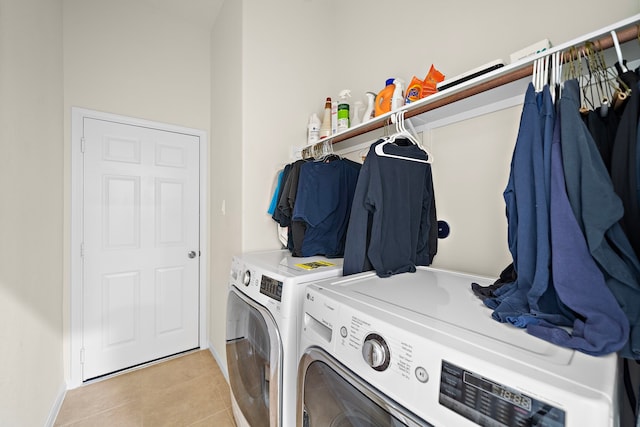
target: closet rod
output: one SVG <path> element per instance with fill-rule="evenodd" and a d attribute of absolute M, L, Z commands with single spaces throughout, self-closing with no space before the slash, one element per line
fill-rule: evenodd
<path fill-rule="evenodd" d="M 443 94 L 450 90 L 454 93 L 440 97 L 435 96 L 432 102 L 421 103 L 413 108 L 411 103 L 406 107 L 405 118 L 410 118 L 481 93 L 513 82 L 532 75 L 533 71 L 533 59 L 518 68 L 502 73 L 498 69 L 495 77 L 472 85 L 456 92 L 454 87 L 441 92 Z M 369 132 L 383 127 L 390 120 L 390 115 L 385 115 L 360 125 L 343 133 L 337 134 L 331 138 L 334 144 Z M 639 25 L 635 24 L 625 28 L 615 29 L 619 43 L 624 43 L 639 37 Z M 612 36 L 608 34 L 593 42 L 602 50 L 611 48 L 614 44 Z M 576 47 L 580 53 L 584 48 L 584 44 Z M 565 46 L 561 50 L 566 49 L 571 46 Z M 545 56 L 544 53 L 536 57 Z"/>

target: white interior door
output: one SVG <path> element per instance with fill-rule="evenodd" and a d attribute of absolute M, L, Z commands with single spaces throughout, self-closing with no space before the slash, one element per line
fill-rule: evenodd
<path fill-rule="evenodd" d="M 84 150 L 82 276 L 83 381 L 89 379 L 194 348 L 199 347 L 199 138 L 193 135 L 85 117 L 83 121 Z"/>

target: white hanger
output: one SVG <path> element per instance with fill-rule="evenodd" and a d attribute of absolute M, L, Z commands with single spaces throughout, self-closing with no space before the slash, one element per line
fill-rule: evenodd
<path fill-rule="evenodd" d="M 532 83 L 534 87 L 535 92 L 541 92 L 545 85 L 549 84 L 549 55 L 544 56 L 535 60 L 533 66 L 532 79 Z"/>
<path fill-rule="evenodd" d="M 614 29 L 614 31 L 611 31 L 611 34 L 615 49 L 619 65 L 620 65 L 622 72 L 627 72 L 628 70 L 626 66 L 624 65 L 624 61 L 618 39 L 617 34 Z"/>
<path fill-rule="evenodd" d="M 408 157 L 391 154 L 384 152 L 384 146 L 394 142 L 399 137 L 405 138 L 425 151 L 420 145 L 417 139 L 409 132 L 408 132 L 404 126 L 404 109 L 391 116 L 393 121 L 395 118 L 396 129 L 396 133 L 388 137 L 381 143 L 375 146 L 375 151 L 378 156 L 394 158 L 428 164 L 432 163 L 432 157 L 427 151 L 427 160 Z"/>
<path fill-rule="evenodd" d="M 555 104 L 556 100 L 556 88 L 558 88 L 558 97 L 561 93 L 562 87 L 562 67 L 561 52 L 555 52 L 551 58 L 551 81 L 550 83 L 552 100 Z"/>
<path fill-rule="evenodd" d="M 538 92 L 539 80 L 538 81 L 539 70 L 540 60 L 536 59 L 533 64 L 532 76 L 532 80 L 531 82 L 533 85 L 535 93 L 536 92 Z"/>

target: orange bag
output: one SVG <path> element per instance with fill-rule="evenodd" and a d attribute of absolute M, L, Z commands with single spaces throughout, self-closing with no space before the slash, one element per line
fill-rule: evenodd
<path fill-rule="evenodd" d="M 422 91 L 421 97 L 423 98 L 436 92 L 437 92 L 437 83 L 444 81 L 445 76 L 432 65 L 432 64 L 428 73 L 423 82 Z"/>

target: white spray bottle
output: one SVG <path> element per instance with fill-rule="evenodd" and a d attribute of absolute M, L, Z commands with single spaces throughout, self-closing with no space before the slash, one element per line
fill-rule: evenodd
<path fill-rule="evenodd" d="M 347 89 L 343 90 L 339 93 L 339 100 L 337 112 L 337 131 L 340 132 L 346 130 L 350 127 L 350 108 L 348 98 L 352 97 L 351 96 L 351 91 Z"/>
<path fill-rule="evenodd" d="M 374 117 L 375 113 L 375 99 L 377 94 L 373 92 L 366 92 L 367 100 L 367 106 L 364 114 L 362 120 L 363 123 L 368 121 L 372 119 Z"/>
<path fill-rule="evenodd" d="M 405 104 L 404 89 L 404 81 L 400 79 L 396 78 L 394 81 L 395 88 L 392 96 L 391 103 L 391 111 L 397 110 Z"/>
<path fill-rule="evenodd" d="M 361 123 L 361 113 L 363 105 L 363 103 L 359 100 L 354 102 L 354 109 L 352 114 L 351 115 L 351 121 L 350 123 L 351 127 L 355 126 Z"/>

